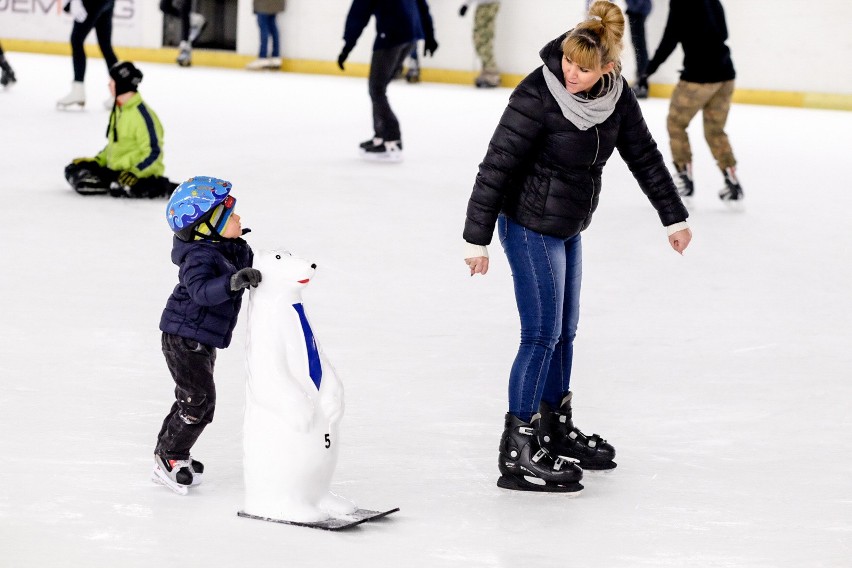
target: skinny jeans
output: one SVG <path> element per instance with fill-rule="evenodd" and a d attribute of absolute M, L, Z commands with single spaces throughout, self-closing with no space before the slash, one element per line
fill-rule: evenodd
<path fill-rule="evenodd" d="M 260 35 L 260 39 L 259 58 L 267 58 L 269 42 L 271 37 L 272 46 L 271 57 L 280 57 L 280 41 L 279 30 L 277 24 L 277 14 L 264 14 L 256 13 Z"/>
<path fill-rule="evenodd" d="M 114 8 L 114 0 L 107 0 L 96 8 L 89 11 L 86 19 L 82 22 L 74 22 L 70 39 L 75 82 L 84 82 L 87 60 L 84 48 L 84 42 L 91 30 L 95 30 L 98 43 L 108 70 L 118 61 L 111 44 L 112 23 Z"/>
<path fill-rule="evenodd" d="M 525 422 L 529 422 L 543 400 L 553 407 L 558 407 L 564 394 L 569 390 L 573 358 L 573 344 L 579 320 L 579 301 L 582 273 L 582 255 L 580 234 L 567 238 L 552 237 L 531 230 L 500 214 L 498 221 L 498 235 L 511 269 L 521 328 L 520 346 L 511 370 L 509 380 L 509 412 Z"/>

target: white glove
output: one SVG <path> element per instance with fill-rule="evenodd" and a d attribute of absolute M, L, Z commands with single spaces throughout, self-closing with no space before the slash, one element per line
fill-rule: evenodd
<path fill-rule="evenodd" d="M 76 22 L 81 23 L 85 21 L 88 16 L 88 14 L 83 4 L 82 0 L 70 0 L 69 12 Z"/>

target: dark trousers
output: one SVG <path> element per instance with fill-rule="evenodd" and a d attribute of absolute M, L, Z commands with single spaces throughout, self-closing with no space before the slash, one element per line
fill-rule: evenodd
<path fill-rule="evenodd" d="M 65 178 L 75 191 L 83 195 L 101 195 L 109 193 L 115 197 L 157 198 L 169 196 L 178 184 L 171 182 L 168 178 L 161 176 L 152 176 L 139 179 L 131 189 L 129 194 L 120 188 L 111 188 L 112 183 L 118 180 L 119 172 L 100 165 L 92 161 L 86 161 L 78 163 L 72 163 L 65 167 Z"/>
<path fill-rule="evenodd" d="M 216 349 L 198 342 L 170 334 L 162 333 L 162 349 L 167 365 L 175 383 L 175 402 L 164 420 L 157 439 L 155 453 L 166 459 L 189 459 L 191 449 L 206 426 L 213 420 L 216 398 L 216 393 L 213 375 L 216 353 Z"/>
<path fill-rule="evenodd" d="M 74 81 L 84 82 L 87 58 L 84 49 L 84 42 L 91 30 L 95 29 L 98 43 L 108 69 L 118 61 L 111 45 L 112 22 L 114 7 L 114 0 L 108 0 L 96 10 L 89 12 L 86 19 L 82 23 L 74 21 L 70 40 L 72 51 L 72 58 L 74 70 Z"/>
<path fill-rule="evenodd" d="M 405 58 L 416 46 L 416 42 L 409 42 L 389 48 L 373 51 L 368 82 L 369 93 L 372 103 L 374 131 L 375 137 L 390 141 L 402 140 L 399 123 L 389 104 L 387 96 L 387 87 L 392 80 L 397 70 L 402 64 Z"/>
<path fill-rule="evenodd" d="M 163 13 L 180 19 L 181 23 L 181 37 L 182 41 L 188 41 L 190 30 L 190 15 L 192 4 L 192 0 L 161 0 L 160 5 L 160 9 Z"/>
<path fill-rule="evenodd" d="M 637 66 L 637 77 L 642 75 L 645 71 L 649 62 L 645 32 L 645 27 L 646 15 L 631 12 L 627 12 L 631 37 L 635 53 Z"/>

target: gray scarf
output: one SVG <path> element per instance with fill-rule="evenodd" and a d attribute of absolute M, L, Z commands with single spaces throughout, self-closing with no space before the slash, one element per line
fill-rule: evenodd
<path fill-rule="evenodd" d="M 603 122 L 611 115 L 622 92 L 623 84 L 620 75 L 614 75 L 613 86 L 606 93 L 599 97 L 587 99 L 570 93 L 559 78 L 550 71 L 546 65 L 543 68 L 543 73 L 548 89 L 558 104 L 565 118 L 579 129 L 583 131 Z"/>

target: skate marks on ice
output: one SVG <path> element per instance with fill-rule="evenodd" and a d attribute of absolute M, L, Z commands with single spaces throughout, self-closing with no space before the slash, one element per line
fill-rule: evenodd
<path fill-rule="evenodd" d="M 240 517 L 284 524 L 318 529 L 332 531 L 337 531 L 351 528 L 359 525 L 363 523 L 377 520 L 399 511 L 399 507 L 384 511 L 379 511 L 364 509 L 357 509 L 352 513 L 339 517 L 333 516 L 321 521 L 313 522 L 301 522 L 278 519 L 253 515 L 240 511 L 236 514 Z"/>

